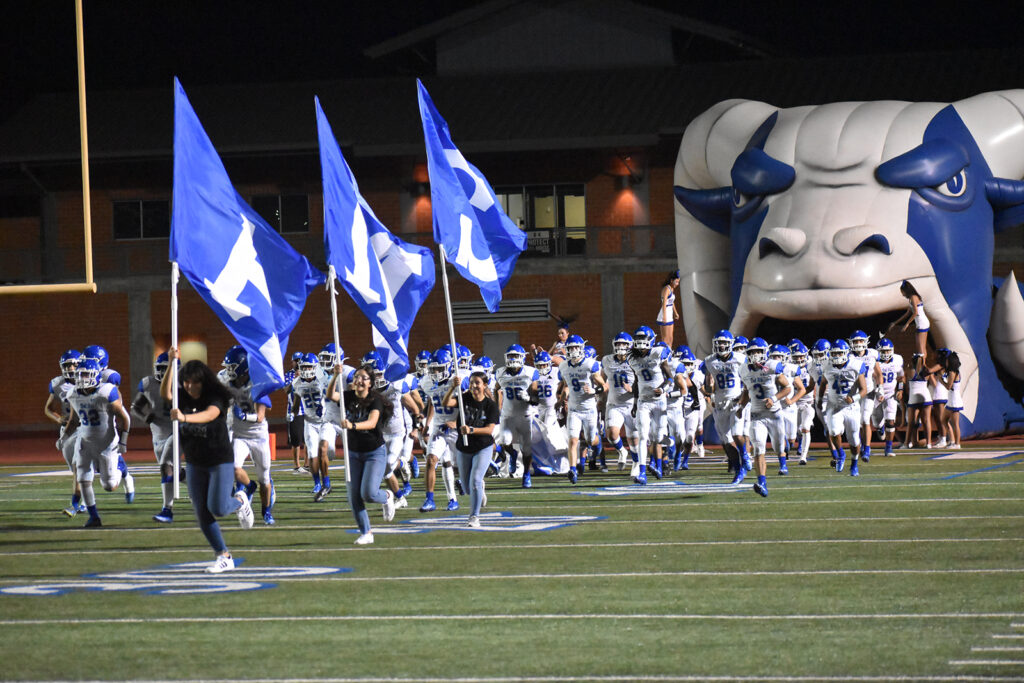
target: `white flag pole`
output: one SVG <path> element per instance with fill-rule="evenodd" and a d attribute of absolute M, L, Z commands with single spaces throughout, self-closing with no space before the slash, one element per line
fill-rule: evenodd
<path fill-rule="evenodd" d="M 177 262 L 171 262 L 172 268 L 171 278 L 172 282 L 171 293 L 171 347 L 178 350 L 178 309 L 177 288 L 179 280 L 179 268 Z M 172 421 L 173 459 L 173 499 L 180 499 L 180 480 L 179 476 L 180 460 L 179 425 L 178 421 Z M 170 357 L 168 372 L 173 371 L 172 394 L 172 409 L 178 409 L 178 394 L 180 361 Z"/>
<path fill-rule="evenodd" d="M 461 387 L 461 383 L 458 376 L 458 355 L 454 332 L 453 318 L 452 314 L 447 273 L 446 267 L 447 263 L 443 247 L 439 243 L 438 247 L 440 258 L 442 278 L 448 325 L 449 329 L 450 343 L 452 349 L 453 371 L 453 376 L 458 385 L 455 392 L 458 400 L 459 411 L 461 422 L 465 426 L 465 415 Z M 462 436 L 463 445 L 468 447 L 468 438 L 464 433 Z"/>
<path fill-rule="evenodd" d="M 328 282 L 329 286 L 333 329 L 333 339 L 336 351 L 341 349 L 337 309 L 335 284 L 336 280 L 336 272 L 333 265 L 329 265 Z M 347 430 L 342 428 L 342 441 L 346 484 L 350 483 L 350 473 L 347 434 Z M 340 407 L 341 418 L 343 422 L 347 419 L 344 394 L 345 388 L 344 369 L 336 381 L 336 389 L 339 381 Z M 337 362 L 343 365 L 343 359 L 339 357 Z"/>

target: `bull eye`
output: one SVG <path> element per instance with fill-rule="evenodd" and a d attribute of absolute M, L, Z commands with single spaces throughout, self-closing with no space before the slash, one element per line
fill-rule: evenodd
<path fill-rule="evenodd" d="M 934 188 L 938 193 L 947 197 L 957 198 L 963 196 L 967 187 L 965 169 L 961 169 L 958 173 L 943 183 L 938 185 Z"/>
<path fill-rule="evenodd" d="M 737 188 L 733 187 L 732 200 L 733 198 L 733 204 L 735 208 L 741 208 L 747 204 L 750 200 L 750 196 L 744 194 Z"/>

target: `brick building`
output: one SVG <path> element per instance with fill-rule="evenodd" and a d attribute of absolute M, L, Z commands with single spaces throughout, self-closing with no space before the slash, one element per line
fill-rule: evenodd
<path fill-rule="evenodd" d="M 601 350 L 617 331 L 655 322 L 659 286 L 677 261 L 672 188 L 673 167 L 682 131 L 690 120 L 713 103 L 732 97 L 759 99 L 782 106 L 852 99 L 952 100 L 984 91 L 1024 85 L 1024 63 L 1014 51 L 796 60 L 771 58 L 752 39 L 629 2 L 577 0 L 561 3 L 484 3 L 485 8 L 460 13 L 366 50 L 370 57 L 386 62 L 427 46 L 434 59 L 421 75 L 461 150 L 486 175 L 511 217 L 529 233 L 530 244 L 505 291 L 505 311 L 488 316 L 475 288 L 450 271 L 458 341 L 493 357 L 511 342 L 550 344 L 557 319 L 563 319 Z M 152 358 L 170 341 L 170 269 L 167 262 L 172 173 L 173 98 L 170 85 L 160 90 L 88 93 L 93 259 L 98 292 L 0 296 L 0 362 L 15 369 L 29 391 L 0 393 L 0 431 L 46 428 L 44 384 L 58 371 L 56 360 L 66 348 L 103 343 L 130 388 L 151 371 Z M 431 209 L 413 75 L 324 82 L 192 87 L 183 83 L 236 188 L 294 247 L 324 271 L 323 218 L 313 96 L 318 95 L 367 201 L 390 230 L 407 240 L 431 245 Z M 39 96 L 0 125 L 0 282 L 8 285 L 83 281 L 83 221 L 77 103 L 73 94 Z M 234 340 L 202 301 L 184 282 L 179 289 L 181 339 L 215 366 Z M 314 292 L 290 340 L 289 349 L 315 351 L 332 338 L 328 296 Z M 448 340 L 442 290 L 438 283 L 414 325 L 409 349 L 434 348 Z M 369 324 L 343 294 L 338 296 L 342 344 L 352 356 L 370 348 Z M 680 34 L 714 45 L 730 59 L 709 64 L 682 64 L 677 53 Z M 997 275 L 1024 261 L 1019 229 L 1001 236 Z"/>

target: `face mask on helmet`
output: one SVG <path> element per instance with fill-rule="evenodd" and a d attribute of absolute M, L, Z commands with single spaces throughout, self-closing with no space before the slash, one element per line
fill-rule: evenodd
<path fill-rule="evenodd" d="M 525 359 L 525 354 L 517 351 L 510 351 L 505 354 L 505 360 L 506 368 L 513 371 L 521 369 L 523 367 Z"/>
<path fill-rule="evenodd" d="M 384 373 L 376 370 L 373 374 L 373 379 L 374 387 L 378 390 L 382 390 L 388 387 L 388 381 L 384 378 Z"/>
<path fill-rule="evenodd" d="M 101 371 L 97 362 L 93 359 L 89 359 L 78 366 L 77 370 L 75 382 L 77 389 L 92 389 L 98 386 Z"/>
<path fill-rule="evenodd" d="M 765 348 L 755 347 L 748 347 L 746 355 L 747 359 L 750 364 L 757 365 L 763 364 L 765 362 L 767 354 Z"/>
<path fill-rule="evenodd" d="M 326 350 L 323 350 L 318 355 L 318 362 L 321 368 L 325 370 L 332 371 L 337 362 L 337 354 Z"/>
<path fill-rule="evenodd" d="M 317 365 L 316 363 L 312 363 L 307 360 L 301 361 L 298 366 L 298 373 L 300 378 L 306 380 L 311 380 L 315 378 Z"/>
<path fill-rule="evenodd" d="M 616 356 L 621 359 L 627 355 L 632 347 L 632 341 L 624 338 L 616 338 L 613 342 L 613 348 Z"/>
<path fill-rule="evenodd" d="M 581 361 L 584 357 L 584 344 L 571 344 L 566 346 L 566 352 L 568 360 L 575 362 Z"/>
<path fill-rule="evenodd" d="M 154 375 L 158 382 L 162 380 L 168 368 L 168 362 L 165 358 L 164 360 L 158 360 L 154 365 Z"/>
<path fill-rule="evenodd" d="M 649 351 L 651 348 L 651 340 L 645 335 L 641 334 L 633 337 L 633 349 L 637 351 Z"/>
<path fill-rule="evenodd" d="M 719 337 L 713 340 L 713 351 L 719 356 L 723 358 L 727 357 L 733 350 L 733 340 L 725 337 Z"/>
<path fill-rule="evenodd" d="M 62 377 L 69 382 L 75 382 L 77 375 L 77 368 L 82 360 L 81 354 L 76 351 L 67 351 L 61 358 L 60 365 Z"/>
<path fill-rule="evenodd" d="M 844 366 L 849 361 L 849 352 L 847 349 L 839 348 L 832 348 L 829 352 L 829 357 L 832 364 L 838 367 Z"/>
<path fill-rule="evenodd" d="M 801 367 L 805 366 L 807 359 L 807 354 L 802 352 L 793 353 L 792 358 L 793 363 Z"/>
<path fill-rule="evenodd" d="M 851 339 L 850 344 L 851 350 L 858 355 L 862 355 L 866 351 L 868 347 L 868 343 L 867 339 L 859 338 L 855 339 Z"/>
<path fill-rule="evenodd" d="M 894 353 L 894 349 L 891 343 L 887 344 L 879 344 L 878 348 L 879 358 L 882 362 L 888 362 L 892 360 Z"/>

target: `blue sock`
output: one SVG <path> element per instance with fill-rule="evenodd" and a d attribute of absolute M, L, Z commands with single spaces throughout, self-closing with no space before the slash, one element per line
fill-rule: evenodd
<path fill-rule="evenodd" d="M 623 446 L 623 442 L 621 437 L 619 437 L 613 445 L 617 450 L 621 450 Z"/>
<path fill-rule="evenodd" d="M 628 450 L 632 462 L 637 463 L 638 461 L 638 456 L 634 451 L 630 450 L 629 452 Z"/>
<path fill-rule="evenodd" d="M 323 482 L 324 488 L 331 488 L 331 484 L 329 475 L 324 475 L 323 478 Z"/>
<path fill-rule="evenodd" d="M 885 448 L 886 452 L 891 452 L 893 448 L 893 442 L 891 438 L 887 438 L 885 444 L 886 444 Z"/>
<path fill-rule="evenodd" d="M 119 455 L 118 460 L 117 467 L 123 476 L 127 474 L 127 467 L 125 461 L 122 456 Z"/>
<path fill-rule="evenodd" d="M 684 467 L 688 465 L 688 460 L 691 454 L 687 453 L 683 456 L 681 463 Z"/>
<path fill-rule="evenodd" d="M 91 519 L 99 519 L 97 507 L 94 503 L 93 505 L 87 506 L 88 513 Z"/>
<path fill-rule="evenodd" d="M 866 444 L 863 448 L 863 455 L 867 457 L 868 458 L 870 458 L 871 451 L 871 447 L 867 445 Z"/>
<path fill-rule="evenodd" d="M 741 459 L 745 459 L 747 456 L 747 451 L 746 444 L 743 444 L 738 447 L 738 451 L 741 458 Z"/>
<path fill-rule="evenodd" d="M 766 486 L 766 476 L 762 475 L 758 475 L 758 483 L 762 485 L 762 486 Z"/>
<path fill-rule="evenodd" d="M 432 492 L 427 492 L 425 498 L 428 501 L 433 502 L 434 500 L 434 493 Z"/>
<path fill-rule="evenodd" d="M 787 464 L 787 456 L 783 455 L 778 456 L 779 463 L 781 468 L 786 468 Z"/>
<path fill-rule="evenodd" d="M 73 509 L 77 509 L 81 498 L 80 494 L 72 494 L 71 501 L 71 506 Z"/>
<path fill-rule="evenodd" d="M 313 479 L 314 483 L 315 486 L 320 484 L 321 483 L 319 471 L 314 471 L 312 474 Z"/>
<path fill-rule="evenodd" d="M 696 444 L 699 445 L 703 445 L 704 441 L 703 433 L 700 433 L 696 435 Z"/>
<path fill-rule="evenodd" d="M 839 460 L 843 460 L 847 457 L 843 448 L 839 448 L 837 451 L 837 456 Z"/>
<path fill-rule="evenodd" d="M 173 474 L 169 474 L 171 475 L 162 475 L 161 478 L 161 484 L 169 483 L 173 483 Z"/>
<path fill-rule="evenodd" d="M 838 453 L 836 449 L 834 447 L 830 447 L 831 457 L 834 459 L 838 457 Z"/>

